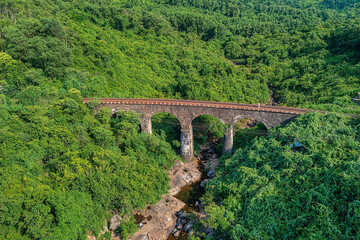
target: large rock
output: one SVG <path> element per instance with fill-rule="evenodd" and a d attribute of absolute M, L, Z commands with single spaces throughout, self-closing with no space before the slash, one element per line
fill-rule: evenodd
<path fill-rule="evenodd" d="M 201 178 L 201 172 L 197 169 L 198 163 L 194 161 L 190 162 L 182 163 L 184 162 L 179 162 L 174 166 L 169 174 L 170 181 L 169 184 L 171 189 L 170 189 L 169 193 L 172 197 L 173 196 L 180 192 L 182 187 L 189 185 L 200 180 Z"/>
<path fill-rule="evenodd" d="M 190 214 L 186 212 L 182 212 L 182 214 L 177 216 L 182 219 L 187 219 L 189 215 Z"/>
<path fill-rule="evenodd" d="M 181 222 L 177 227 L 178 230 L 181 230 L 183 228 L 183 224 Z"/>
<path fill-rule="evenodd" d="M 193 224 L 191 220 L 190 222 L 187 223 L 183 228 L 184 231 L 189 231 L 193 228 Z"/>
<path fill-rule="evenodd" d="M 146 235 L 144 235 L 140 237 L 139 240 L 149 240 L 149 237 Z"/>
<path fill-rule="evenodd" d="M 118 215 L 114 215 L 110 221 L 110 225 L 109 229 L 113 231 L 114 231 L 120 226 L 121 222 L 121 217 Z"/>
<path fill-rule="evenodd" d="M 186 223 L 189 221 L 186 219 L 181 219 L 181 223 L 180 221 L 181 225 L 187 224 Z"/>
<path fill-rule="evenodd" d="M 216 177 L 216 173 L 215 170 L 212 170 L 208 172 L 207 175 L 210 179 L 211 179 Z"/>
<path fill-rule="evenodd" d="M 177 219 L 176 214 L 179 211 L 186 205 L 179 200 L 169 195 L 165 195 L 159 203 L 152 207 L 149 207 L 142 211 L 140 214 L 144 216 L 143 225 L 131 238 L 131 240 L 141 240 L 145 236 L 147 236 L 149 240 L 166 240 L 171 233 L 174 228 L 175 228 Z"/>
<path fill-rule="evenodd" d="M 210 180 L 211 179 L 206 179 L 202 181 L 200 185 L 200 186 L 204 188 L 204 186 L 205 188 L 207 184 Z"/>
<path fill-rule="evenodd" d="M 168 238 L 169 232 L 164 229 L 155 229 L 151 231 L 147 234 L 149 240 L 164 240 Z"/>

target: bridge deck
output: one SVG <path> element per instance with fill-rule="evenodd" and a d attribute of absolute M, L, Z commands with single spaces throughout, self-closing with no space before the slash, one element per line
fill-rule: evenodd
<path fill-rule="evenodd" d="M 273 106 L 265 105 L 260 105 L 260 107 L 256 104 L 251 104 L 233 103 L 225 102 L 203 101 L 188 100 L 168 99 L 144 99 L 114 98 L 100 98 L 101 104 L 124 104 L 147 105 L 172 105 L 189 106 L 218 108 L 233 109 L 238 109 L 254 111 L 261 111 L 281 113 L 294 114 L 300 114 L 305 113 L 312 110 L 298 108 L 284 107 Z M 84 98 L 82 102 L 87 103 L 94 99 L 88 98 Z"/>

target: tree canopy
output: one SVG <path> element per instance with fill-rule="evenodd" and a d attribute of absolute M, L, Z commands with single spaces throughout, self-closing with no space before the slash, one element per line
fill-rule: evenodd
<path fill-rule="evenodd" d="M 139 133 L 139 122 L 137 114 L 121 112 L 114 116 L 107 109 L 101 110 L 82 104 L 82 97 L 113 97 L 170 98 L 273 104 L 355 114 L 360 114 L 360 107 L 352 100 L 360 90 L 360 35 L 360 3 L 356 0 L 118 0 L 1 0 L 0 5 L 0 156 L 0 239 L 83 239 L 86 234 L 99 232 L 110 212 L 125 216 L 133 210 L 155 202 L 168 190 L 166 171 L 178 157 L 173 149 L 179 146 L 173 130 L 159 122 L 164 116 L 153 117 L 159 127 L 154 137 Z M 358 179 L 354 173 L 357 169 L 358 155 L 357 122 L 335 115 L 313 115 L 301 116 L 296 122 L 272 132 L 270 136 L 252 141 L 247 138 L 236 146 L 242 147 L 233 158 L 223 160 L 219 177 L 213 181 L 207 196 L 210 225 L 223 237 L 274 238 L 281 236 L 311 238 L 337 238 L 341 235 L 358 239 Z M 210 136 L 219 136 L 222 125 L 204 116 L 201 120 L 213 129 L 199 136 L 199 141 Z M 294 152 L 288 146 L 296 138 L 307 148 Z M 131 221 L 123 225 L 123 232 L 133 231 L 133 227 Z"/>
<path fill-rule="evenodd" d="M 280 126 L 270 131 L 268 136 L 254 139 L 248 146 L 239 149 L 231 158 L 223 157 L 217 170 L 218 176 L 207 185 L 207 192 L 203 198 L 209 218 L 205 223 L 216 230 L 213 239 L 355 239 L 360 237 L 359 224 L 360 191 L 359 164 L 360 160 L 359 121 L 351 118 L 334 114 L 327 114 L 311 113 L 299 117 L 293 122 L 284 127 Z M 295 147 L 295 140 L 300 146 Z"/>

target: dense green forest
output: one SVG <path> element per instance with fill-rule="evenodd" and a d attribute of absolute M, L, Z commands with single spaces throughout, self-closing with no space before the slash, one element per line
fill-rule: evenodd
<path fill-rule="evenodd" d="M 131 113 L 120 113 L 114 117 L 106 110 L 97 112 L 82 103 L 81 97 L 115 97 L 174 98 L 272 104 L 360 114 L 360 107 L 351 100 L 360 90 L 360 3 L 356 0 L 76 0 L 0 0 L 0 127 L 0 239 L 82 239 L 89 233 L 98 234 L 110 212 L 118 212 L 122 217 L 149 202 L 154 204 L 168 189 L 166 171 L 177 158 L 178 129 L 162 122 L 163 116 L 154 117 L 155 137 L 140 133 L 138 115 Z M 338 238 L 342 235 L 358 239 L 358 195 L 359 180 L 354 172 L 358 170 L 358 122 L 336 115 L 322 116 L 314 114 L 302 117 L 288 126 L 274 130 L 268 137 L 251 140 L 242 134 L 236 144 L 240 149 L 233 158 L 224 158 L 217 177 L 208 188 L 206 199 L 211 216 L 209 223 L 222 237 L 265 238 L 291 238 Z M 198 135 L 202 143 L 213 136 L 219 136 L 221 131 L 219 124 L 205 117 L 198 120 L 207 124 L 211 131 Z M 294 153 L 287 145 L 296 138 L 306 147 Z M 274 210 L 262 206 L 276 204 Z M 234 187 L 227 183 L 235 177 Z M 260 203 L 263 208 L 256 208 L 254 203 Z"/>
<path fill-rule="evenodd" d="M 92 231 L 96 236 L 104 226 L 104 220 L 109 214 L 108 209 L 116 210 L 121 216 L 131 213 L 133 209 L 143 208 L 148 203 L 156 203 L 168 189 L 168 178 L 164 170 L 169 168 L 178 157 L 164 139 L 139 132 L 139 120 L 137 114 L 127 113 L 119 113 L 116 117 L 110 118 L 112 113 L 105 109 L 94 116 L 91 111 L 84 105 L 79 91 L 75 89 L 64 92 L 55 93 L 52 99 L 37 105 L 10 104 L 10 106 L 0 106 L 0 145 L 0 174 L 1 178 L 0 187 L 0 239 L 81 239 Z"/>
<path fill-rule="evenodd" d="M 285 127 L 279 127 L 272 129 L 267 137 L 258 138 L 246 147 L 238 150 L 231 158 L 223 157 L 217 171 L 218 176 L 207 185 L 207 192 L 203 198 L 209 218 L 205 223 L 215 229 L 215 233 L 212 239 L 358 239 L 360 235 L 360 179 L 359 175 L 360 167 L 360 148 L 359 133 L 360 121 L 350 118 L 333 114 L 324 115 L 317 113 L 302 115 Z M 295 140 L 301 143 L 302 147 L 294 147 Z"/>
<path fill-rule="evenodd" d="M 77 88 L 85 97 L 158 97 L 261 103 L 270 103 L 269 93 L 281 105 L 350 111 L 354 111 L 351 99 L 359 90 L 359 8 L 359 1 L 325 0 L 300 1 L 296 0 L 259 1 L 251 0 L 225 0 L 165 1 L 158 0 L 138 1 L 116 0 L 108 1 L 94 0 L 70 1 L 50 0 L 5 0 L 0 3 L 0 46 L 2 51 L 10 55 L 23 75 L 32 70 L 31 77 L 20 76 L 9 80 L 7 92 L 12 93 L 15 87 L 23 87 L 39 84 L 40 79 L 51 79 L 52 85 L 66 89 Z M 2 61 L 7 61 L 6 56 L 2 56 Z"/>

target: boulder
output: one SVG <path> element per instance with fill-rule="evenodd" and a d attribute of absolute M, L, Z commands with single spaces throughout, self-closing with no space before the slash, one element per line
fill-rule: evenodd
<path fill-rule="evenodd" d="M 179 215 L 179 211 L 186 205 L 184 203 L 177 199 L 166 194 L 159 203 L 152 207 L 144 210 L 139 214 L 143 215 L 147 220 L 151 215 L 151 220 L 147 221 L 147 223 L 143 225 L 143 227 L 138 229 L 138 230 L 131 238 L 131 240 L 139 240 L 141 236 L 146 235 L 148 236 L 149 240 L 166 240 L 176 227 L 177 223 L 177 219 L 176 214 Z"/>
<path fill-rule="evenodd" d="M 201 176 L 201 172 L 198 170 L 197 165 L 195 162 L 189 162 L 185 163 L 179 162 L 173 167 L 169 175 L 170 180 L 169 184 L 171 189 L 170 189 L 169 193 L 172 197 L 173 196 L 180 192 L 182 187 L 186 186 L 187 185 L 200 180 Z"/>
<path fill-rule="evenodd" d="M 154 230 L 148 233 L 147 235 L 149 240 L 160 240 L 164 239 L 164 240 L 168 238 L 168 237 L 171 233 L 171 230 L 169 233 L 167 230 L 161 229 L 154 229 Z M 132 237 L 131 239 L 133 239 Z M 138 240 L 137 238 L 136 240 Z"/>
<path fill-rule="evenodd" d="M 208 172 L 207 175 L 210 179 L 217 177 L 216 176 L 216 172 L 213 170 L 212 170 Z"/>
<path fill-rule="evenodd" d="M 140 237 L 139 240 L 149 240 L 149 237 L 146 235 L 144 235 Z"/>
<path fill-rule="evenodd" d="M 176 215 L 176 216 L 180 217 L 184 212 L 181 210 L 177 212 Z"/>
<path fill-rule="evenodd" d="M 188 232 L 189 231 L 193 228 L 193 224 L 192 221 L 190 221 L 184 226 L 183 230 Z"/>
<path fill-rule="evenodd" d="M 181 222 L 182 225 L 184 225 L 189 221 L 186 219 L 182 219 Z"/>
<path fill-rule="evenodd" d="M 204 232 L 205 234 L 206 235 L 207 235 L 213 232 L 213 229 L 209 227 L 207 227 Z"/>
<path fill-rule="evenodd" d="M 204 186 L 205 188 L 207 184 L 210 180 L 211 179 L 206 179 L 202 181 L 200 185 L 200 186 L 204 188 Z"/>
<path fill-rule="evenodd" d="M 110 230 L 114 231 L 120 226 L 121 222 L 121 217 L 118 215 L 114 215 L 110 221 Z"/>
<path fill-rule="evenodd" d="M 187 218 L 189 214 L 185 212 L 180 216 L 178 217 L 182 219 L 187 219 Z"/>
<path fill-rule="evenodd" d="M 181 236 L 180 235 L 181 231 L 178 231 L 174 233 L 173 236 L 177 238 Z"/>
<path fill-rule="evenodd" d="M 178 230 L 181 230 L 183 228 L 184 224 L 180 223 L 177 227 Z"/>

